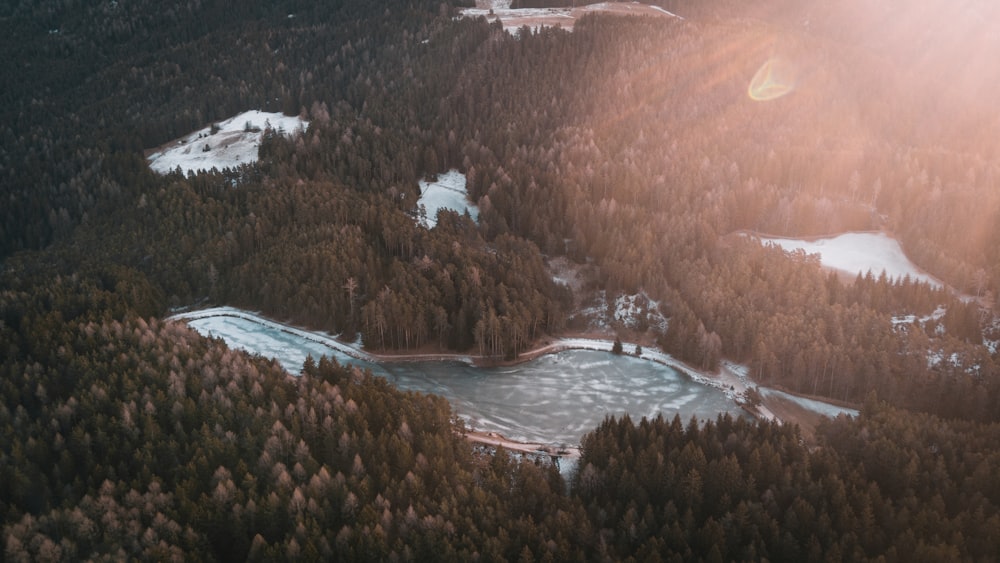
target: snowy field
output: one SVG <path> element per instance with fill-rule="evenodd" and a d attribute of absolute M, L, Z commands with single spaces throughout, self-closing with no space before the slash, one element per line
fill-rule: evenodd
<path fill-rule="evenodd" d="M 477 206 L 469 201 L 466 186 L 466 177 L 460 172 L 454 169 L 438 176 L 437 180 L 433 182 L 419 181 L 421 195 L 417 203 L 418 208 L 423 205 L 427 216 L 420 218 L 420 223 L 429 229 L 436 226 L 438 210 L 443 209 L 455 210 L 460 216 L 467 211 L 474 221 L 478 222 L 479 211 Z"/>
<path fill-rule="evenodd" d="M 249 111 L 215 124 L 219 130 L 213 134 L 211 125 L 170 143 L 150 154 L 147 159 L 152 170 L 164 175 L 180 167 L 184 173 L 196 173 L 200 170 L 234 168 L 242 164 L 252 163 L 257 160 L 259 146 L 264 130 L 268 125 L 276 131 L 284 131 L 286 135 L 300 134 L 308 125 L 298 117 L 291 117 L 278 113 L 269 113 L 257 111 Z"/>
<path fill-rule="evenodd" d="M 462 17 L 485 17 L 490 20 L 499 19 L 504 29 L 512 34 L 525 25 L 535 33 L 542 27 L 560 27 L 572 32 L 575 21 L 586 14 L 595 12 L 622 15 L 642 15 L 679 18 L 680 17 L 660 7 L 634 2 L 605 2 L 576 7 L 510 9 L 510 0 L 493 0 L 493 2 L 477 2 L 477 7 L 460 10 Z"/>
<path fill-rule="evenodd" d="M 846 272 L 852 275 L 871 271 L 876 278 L 884 271 L 892 279 L 900 280 L 908 275 L 915 281 L 924 281 L 935 287 L 941 287 L 941 283 L 921 270 L 908 259 L 897 241 L 883 233 L 846 233 L 835 237 L 811 240 L 783 238 L 755 237 L 763 244 L 773 244 L 787 251 L 803 250 L 808 254 L 819 254 L 821 263 L 825 267 Z"/>
<path fill-rule="evenodd" d="M 759 386 L 758 390 L 763 397 L 778 397 L 794 403 L 807 410 L 827 417 L 834 418 L 840 414 L 844 414 L 855 417 L 859 416 L 859 411 L 855 409 L 846 408 L 823 402 L 797 396 L 774 389 Z"/>

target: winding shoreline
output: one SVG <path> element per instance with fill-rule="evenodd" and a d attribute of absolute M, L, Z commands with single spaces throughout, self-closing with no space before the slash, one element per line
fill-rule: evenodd
<path fill-rule="evenodd" d="M 265 317 L 257 313 L 245 311 L 231 307 L 224 306 L 174 314 L 164 320 L 169 321 L 185 321 L 216 317 L 227 317 L 236 318 L 278 330 L 320 344 L 358 360 L 374 363 L 399 363 L 433 361 L 456 361 L 479 367 L 513 366 L 527 363 L 545 355 L 571 350 L 591 350 L 611 353 L 614 345 L 614 340 L 601 339 L 570 335 L 554 337 L 549 342 L 520 353 L 516 359 L 504 360 L 495 357 L 450 352 L 434 353 L 377 353 L 362 349 L 359 343 L 347 343 L 328 334 L 304 329 Z M 696 382 L 723 390 L 731 395 L 740 394 L 748 387 L 745 374 L 738 374 L 734 364 L 724 363 L 718 374 L 709 373 L 690 366 L 666 353 L 653 350 L 644 349 L 640 355 L 624 353 L 623 355 L 655 362 L 677 370 Z M 622 342 L 625 348 L 635 348 L 635 343 Z"/>
<path fill-rule="evenodd" d="M 165 318 L 168 322 L 183 322 L 216 317 L 227 317 L 239 319 L 302 338 L 354 359 L 375 364 L 445 361 L 459 362 L 478 367 L 509 366 L 530 362 L 542 356 L 572 350 L 588 350 L 612 353 L 614 340 L 569 335 L 551 338 L 543 344 L 526 351 L 513 360 L 499 360 L 493 357 L 454 353 L 374 353 L 362 349 L 360 340 L 348 344 L 327 333 L 308 330 L 270 319 L 259 314 L 232 307 L 224 306 L 191 311 L 178 312 Z M 677 371 L 696 383 L 718 389 L 750 415 L 762 419 L 781 421 L 763 404 L 752 410 L 737 399 L 753 384 L 749 380 L 744 366 L 723 361 L 718 373 L 709 373 L 690 366 L 668 354 L 657 350 L 643 349 L 641 354 L 628 353 L 624 355 L 658 363 Z M 517 442 L 494 433 L 471 430 L 465 437 L 473 442 L 491 446 L 502 445 L 508 449 L 526 453 L 557 455 L 551 445 Z M 626 349 L 634 349 L 635 343 L 622 343 Z"/>

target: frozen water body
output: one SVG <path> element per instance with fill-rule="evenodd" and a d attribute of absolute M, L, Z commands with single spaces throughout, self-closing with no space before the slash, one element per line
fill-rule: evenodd
<path fill-rule="evenodd" d="M 516 367 L 481 368 L 455 361 L 373 363 L 353 357 L 329 336 L 303 331 L 264 320 L 260 322 L 234 315 L 216 316 L 188 319 L 188 325 L 205 335 L 222 338 L 229 346 L 276 358 L 290 373 L 299 374 L 306 357 L 332 356 L 340 362 L 371 369 L 375 374 L 385 377 L 401 389 L 437 394 L 449 400 L 456 412 L 477 430 L 498 432 L 513 440 L 559 445 L 579 445 L 584 433 L 598 426 L 606 416 L 629 414 L 632 418 L 680 415 L 685 422 L 695 415 L 698 419 L 712 419 L 724 411 L 739 416 L 741 411 L 723 390 L 696 381 L 672 368 L 656 362 L 594 350 L 570 350 L 544 356 Z"/>
<path fill-rule="evenodd" d="M 668 366 L 628 356 L 614 356 L 602 351 L 570 350 L 541 357 L 525 364 L 514 374 L 507 368 L 482 368 L 454 362 L 395 363 L 379 366 L 397 386 L 403 389 L 437 393 L 448 399 L 457 413 L 477 429 L 498 432 L 514 440 L 555 444 L 578 444 L 585 432 L 599 425 L 606 415 L 629 415 L 635 419 L 663 414 L 668 419 L 679 413 L 686 423 L 692 415 L 702 419 L 714 419 L 721 411 L 739 415 L 741 411 L 721 390 L 695 382 Z"/>

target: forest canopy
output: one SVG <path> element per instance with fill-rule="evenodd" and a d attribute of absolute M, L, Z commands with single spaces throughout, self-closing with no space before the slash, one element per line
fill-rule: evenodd
<path fill-rule="evenodd" d="M 412 559 L 929 560 L 988 560 L 1000 551 L 996 468 L 1000 417 L 992 296 L 1000 289 L 997 77 L 989 28 L 996 8 L 950 9 L 936 0 L 868 10 L 862 2 L 660 2 L 684 18 L 582 17 L 571 31 L 547 28 L 509 33 L 489 18 L 460 18 L 454 4 L 427 0 L 88 2 L 41 0 L 0 5 L 0 196 L 0 428 L 0 504 L 6 560 L 147 559 Z M 715 370 L 723 358 L 746 364 L 756 383 L 864 405 L 859 418 L 830 420 L 807 447 L 795 427 L 727 417 L 711 421 L 609 419 L 585 438 L 578 471 L 568 483 L 550 461 L 471 448 L 444 400 L 395 390 L 386 381 L 316 357 L 296 379 L 267 360 L 242 354 L 163 319 L 173 309 L 218 304 L 248 307 L 282 320 L 363 339 L 372 350 L 432 348 L 514 359 L 537 339 L 566 331 L 576 296 L 545 265 L 558 256 L 596 271 L 590 291 L 649 295 L 669 319 L 645 336 L 698 369 Z M 257 163 L 191 174 L 151 172 L 145 152 L 203 127 L 253 109 L 300 116 L 310 124 L 300 137 L 263 130 Z M 815 259 L 761 246 L 742 232 L 804 237 L 859 230 L 893 233 L 912 260 L 951 289 L 871 274 L 846 279 L 822 270 Z M 432 230 L 418 224 L 418 182 L 455 168 L 463 173 L 480 221 L 444 210 Z M 766 102 L 747 95 L 754 74 L 780 58 L 787 92 Z"/>

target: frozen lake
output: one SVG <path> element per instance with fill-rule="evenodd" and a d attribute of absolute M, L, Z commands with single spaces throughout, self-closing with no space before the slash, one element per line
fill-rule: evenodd
<path fill-rule="evenodd" d="M 647 360 L 590 350 L 570 350 L 547 355 L 517 366 L 482 368 L 456 362 L 389 363 L 379 367 L 398 388 L 436 394 L 447 398 L 457 413 L 475 429 L 498 432 L 517 441 L 572 445 L 578 444 L 585 433 L 596 428 L 608 414 L 621 415 L 627 413 L 637 421 L 641 416 L 654 417 L 660 413 L 669 418 L 679 413 L 686 424 L 691 415 L 703 419 L 714 419 L 720 412 L 730 412 L 737 416 L 741 411 L 721 390 L 695 382 L 670 367 Z"/>
<path fill-rule="evenodd" d="M 742 412 L 722 390 L 696 382 L 673 368 L 652 361 L 598 351 L 572 350 L 550 354 L 517 366 L 482 368 L 459 362 L 389 362 L 377 364 L 352 357 L 347 347 L 328 336 L 281 325 L 260 318 L 220 315 L 197 317 L 197 313 L 185 316 L 189 325 L 204 335 L 222 338 L 230 346 L 277 359 L 291 373 L 298 374 L 306 357 L 332 356 L 340 362 L 371 369 L 375 374 L 385 377 L 401 389 L 436 394 L 449 400 L 455 411 L 474 429 L 498 432 L 513 440 L 558 445 L 578 445 L 584 434 L 599 425 L 607 414 L 628 414 L 637 420 L 643 416 L 653 417 L 661 413 L 668 419 L 679 413 L 685 423 L 693 416 L 703 419 L 714 419 L 720 412 L 729 412 L 736 416 Z"/>

